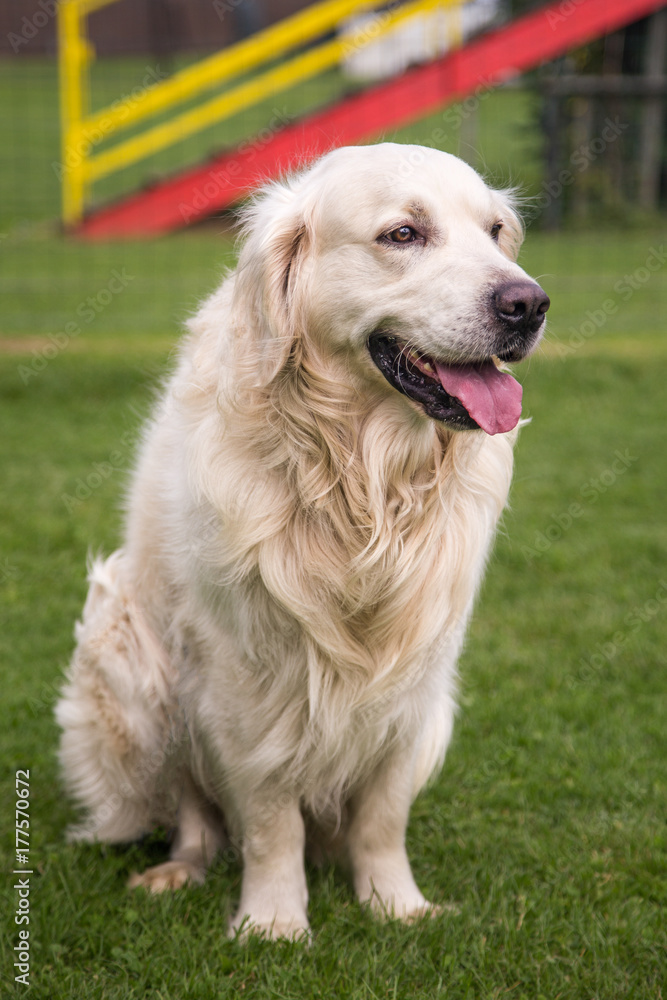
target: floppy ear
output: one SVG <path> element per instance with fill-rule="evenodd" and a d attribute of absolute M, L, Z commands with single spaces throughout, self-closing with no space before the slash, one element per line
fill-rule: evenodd
<path fill-rule="evenodd" d="M 243 213 L 242 218 L 246 241 L 240 256 L 235 284 L 233 305 L 241 338 L 246 370 L 249 363 L 256 366 L 256 384 L 267 384 L 284 366 L 299 340 L 301 327 L 298 288 L 302 266 L 310 242 L 309 229 L 300 190 L 301 184 L 299 178 L 292 181 L 274 184 L 264 190 Z"/>

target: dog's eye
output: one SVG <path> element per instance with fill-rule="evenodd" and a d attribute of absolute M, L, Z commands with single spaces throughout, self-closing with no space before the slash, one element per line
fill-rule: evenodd
<path fill-rule="evenodd" d="M 498 242 L 499 234 L 503 227 L 503 223 L 498 222 L 491 226 L 490 234 L 491 238 L 496 242 Z"/>
<path fill-rule="evenodd" d="M 414 242 L 421 239 L 420 234 L 410 226 L 404 225 L 386 234 L 386 239 L 393 243 L 400 244 L 405 244 Z"/>

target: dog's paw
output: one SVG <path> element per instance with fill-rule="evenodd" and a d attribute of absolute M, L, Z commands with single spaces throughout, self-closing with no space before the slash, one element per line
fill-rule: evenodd
<path fill-rule="evenodd" d="M 405 908 L 401 910 L 388 912 L 385 910 L 383 915 L 387 918 L 392 919 L 398 919 L 407 924 L 413 924 L 423 920 L 433 919 L 445 915 L 450 915 L 454 916 L 460 914 L 460 908 L 454 904 L 435 904 L 425 900 L 422 904 L 419 904 L 410 909 Z"/>
<path fill-rule="evenodd" d="M 149 868 L 142 873 L 133 873 L 130 877 L 127 884 L 129 889 L 144 888 L 154 894 L 179 889 L 189 883 L 202 884 L 205 876 L 202 868 L 184 861 L 171 861 Z"/>
<path fill-rule="evenodd" d="M 257 935 L 272 940 L 284 939 L 309 943 L 311 938 L 310 926 L 306 917 L 276 917 L 270 921 L 259 919 L 254 920 L 250 914 L 243 915 L 239 912 L 230 923 L 228 936 L 241 942 L 246 942 L 250 935 Z"/>
<path fill-rule="evenodd" d="M 410 910 L 401 912 L 397 915 L 399 919 L 408 924 L 416 923 L 424 919 L 429 919 L 442 916 L 445 912 L 456 911 L 455 906 L 434 904 L 424 899 L 424 903 Z"/>
<path fill-rule="evenodd" d="M 454 904 L 434 904 L 427 900 L 419 893 L 410 894 L 400 900 L 395 897 L 388 901 L 375 892 L 371 898 L 365 901 L 369 906 L 374 916 L 382 920 L 399 920 L 407 924 L 412 924 L 425 919 L 430 919 L 441 916 L 446 913 L 456 914 L 460 911 Z"/>

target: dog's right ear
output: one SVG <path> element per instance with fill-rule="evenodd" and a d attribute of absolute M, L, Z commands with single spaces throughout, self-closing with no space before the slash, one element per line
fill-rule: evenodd
<path fill-rule="evenodd" d="M 251 353 L 245 357 L 246 364 L 253 357 L 259 384 L 267 384 L 285 365 L 300 337 L 301 324 L 299 287 L 302 276 L 302 267 L 310 242 L 310 228 L 299 179 L 274 184 L 264 190 L 241 216 L 246 241 L 240 256 L 234 287 L 234 311 L 238 333 L 245 342 L 242 349 Z"/>

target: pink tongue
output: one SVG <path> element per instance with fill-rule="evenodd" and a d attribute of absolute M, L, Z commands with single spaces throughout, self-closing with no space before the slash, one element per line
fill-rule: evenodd
<path fill-rule="evenodd" d="M 479 364 L 455 365 L 443 365 L 435 362 L 438 377 L 445 391 L 459 401 L 479 426 L 490 435 L 507 432 L 517 425 L 521 413 L 522 387 L 511 375 L 501 372 L 492 361 Z"/>

